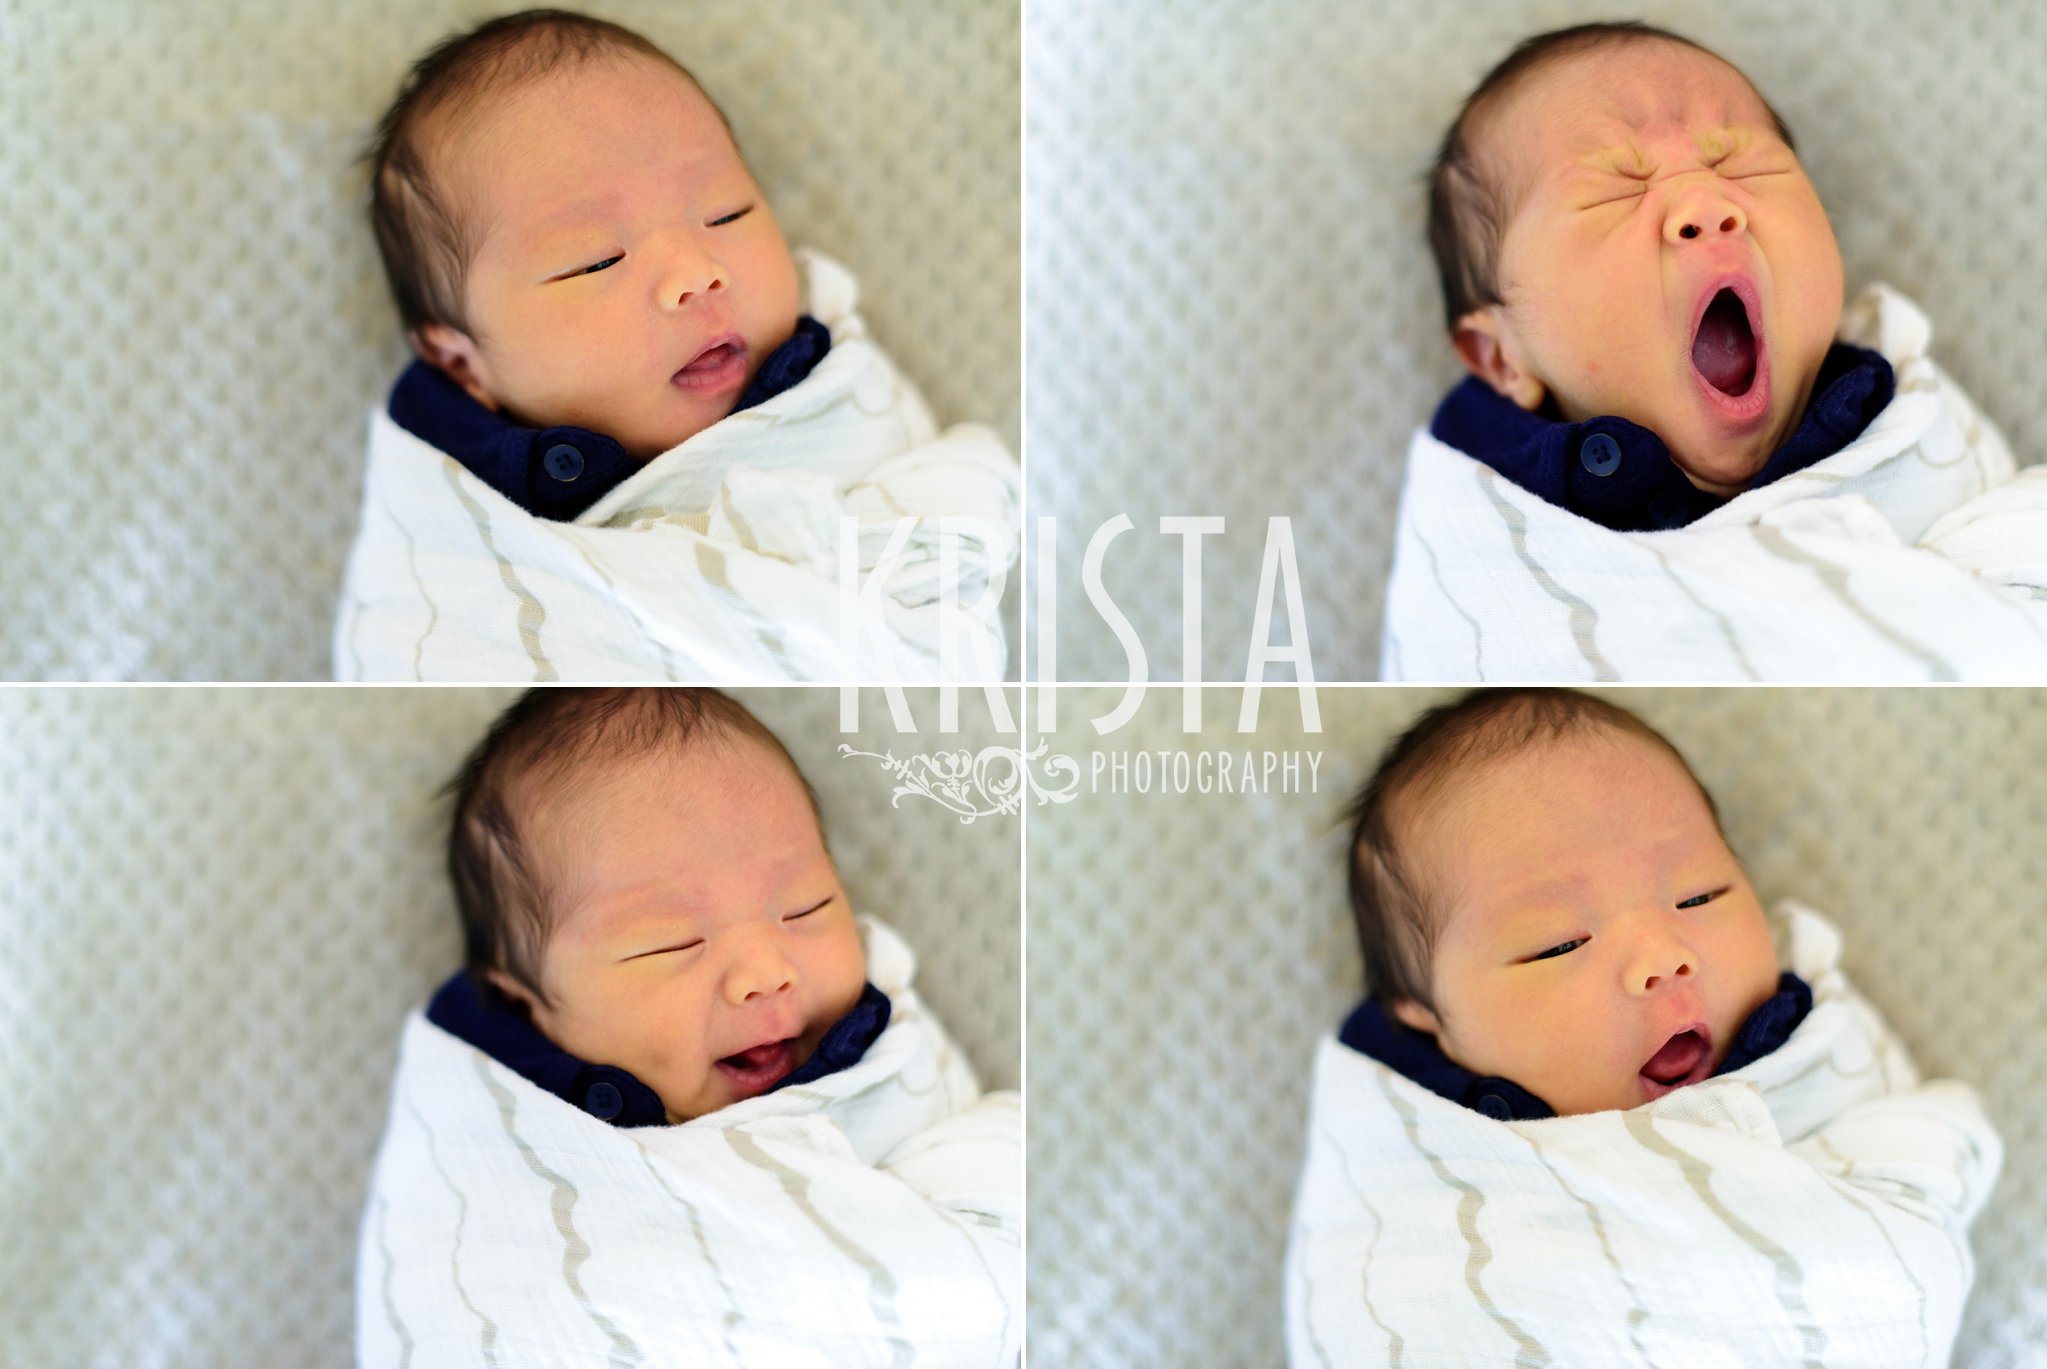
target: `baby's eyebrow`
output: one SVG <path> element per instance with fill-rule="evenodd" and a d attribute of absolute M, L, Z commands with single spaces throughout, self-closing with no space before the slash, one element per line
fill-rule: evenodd
<path fill-rule="evenodd" d="M 1703 130 L 1693 140 L 1704 158 L 1710 163 L 1717 163 L 1754 141 L 1754 131 L 1737 125 Z"/>
<path fill-rule="evenodd" d="M 1512 885 L 1498 890 L 1486 897 L 1492 911 L 1485 921 L 1484 935 L 1500 941 L 1521 941 L 1574 916 L 1586 895 L 1586 884 L 1580 876 L 1565 876 Z"/>
<path fill-rule="evenodd" d="M 679 894 L 661 885 L 646 887 L 630 887 L 593 890 L 575 901 L 568 915 L 581 918 L 590 936 L 607 941 L 622 941 L 663 934 L 685 924 L 694 925 L 705 908 L 696 898 Z"/>
<path fill-rule="evenodd" d="M 1646 179 L 1652 169 L 1650 161 L 1632 139 L 1624 143 L 1603 146 L 1580 161 L 1580 165 L 1588 166 L 1602 173 L 1623 175 L 1633 179 Z"/>
<path fill-rule="evenodd" d="M 615 196 L 605 195 L 580 199 L 569 203 L 550 213 L 541 216 L 524 228 L 523 235 L 529 242 L 536 242 L 551 234 L 571 230 L 608 219 L 615 214 L 618 202 Z"/>
<path fill-rule="evenodd" d="M 1617 175 L 1637 180 L 1648 179 L 1657 166 L 1632 135 L 1622 141 L 1591 140 L 1587 151 L 1578 157 L 1573 164 L 1576 169 L 1587 169 L 1602 175 Z M 1738 125 L 1693 130 L 1690 135 L 1690 141 L 1708 167 L 1716 164 L 1754 142 L 1760 130 Z"/>

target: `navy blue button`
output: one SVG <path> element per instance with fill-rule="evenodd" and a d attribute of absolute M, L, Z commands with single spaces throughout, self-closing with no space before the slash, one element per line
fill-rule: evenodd
<path fill-rule="evenodd" d="M 547 449 L 543 458 L 543 467 L 547 474 L 557 481 L 566 483 L 575 481 L 584 471 L 585 461 L 583 455 L 576 447 L 566 444 L 557 444 Z"/>
<path fill-rule="evenodd" d="M 620 1090 L 611 1082 L 598 1082 L 590 1087 L 585 1096 L 585 1110 L 598 1119 L 608 1121 L 618 1116 L 623 1109 L 624 1099 Z"/>
<path fill-rule="evenodd" d="M 1605 433 L 1594 433 L 1585 439 L 1580 450 L 1580 461 L 1585 470 L 1596 476 L 1605 477 L 1614 473 L 1621 465 L 1621 451 L 1619 443 L 1611 436 Z"/>
<path fill-rule="evenodd" d="M 1496 1120 L 1505 1121 L 1511 1117 L 1511 1108 L 1506 1099 L 1497 1094 L 1489 1093 L 1482 1096 L 1478 1103 L 1478 1110 L 1483 1114 Z"/>

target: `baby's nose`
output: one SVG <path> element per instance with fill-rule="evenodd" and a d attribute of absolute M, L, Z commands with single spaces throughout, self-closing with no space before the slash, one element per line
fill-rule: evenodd
<path fill-rule="evenodd" d="M 724 282 L 720 274 L 713 273 L 708 275 L 694 288 L 683 288 L 675 299 L 678 305 L 688 303 L 692 298 L 724 289 Z"/>
<path fill-rule="evenodd" d="M 1723 235 L 1743 233 L 1747 227 L 1745 213 L 1727 197 L 1713 190 L 1697 189 L 1678 195 L 1666 217 L 1664 236 L 1671 245 Z"/>
<path fill-rule="evenodd" d="M 794 988 L 795 970 L 785 957 L 770 949 L 759 948 L 740 955 L 729 969 L 726 978 L 727 999 L 736 1004 L 760 997 L 770 997 Z"/>
<path fill-rule="evenodd" d="M 679 252 L 667 275 L 664 297 L 678 307 L 703 296 L 723 290 L 726 284 L 722 265 L 714 258 L 704 252 L 686 249 Z"/>
<path fill-rule="evenodd" d="M 1662 973 L 1650 972 L 1645 975 L 1643 986 L 1645 992 L 1656 988 L 1667 980 L 1676 980 L 1690 977 L 1694 971 L 1687 954 L 1683 957 L 1665 961 Z"/>
<path fill-rule="evenodd" d="M 1644 932 L 1630 945 L 1624 971 L 1628 988 L 1632 993 L 1645 994 L 1672 987 L 1694 978 L 1698 962 L 1697 956 L 1685 938 L 1666 928 L 1658 927 Z"/>

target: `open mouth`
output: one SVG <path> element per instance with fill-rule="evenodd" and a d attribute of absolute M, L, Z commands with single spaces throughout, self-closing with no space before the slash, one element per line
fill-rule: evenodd
<path fill-rule="evenodd" d="M 745 377 L 747 348 L 743 339 L 735 333 L 729 333 L 710 341 L 680 369 L 673 374 L 671 383 L 684 388 L 717 391 L 739 384 Z"/>
<path fill-rule="evenodd" d="M 1669 1038 L 1663 1045 L 1640 1069 L 1639 1076 L 1644 1089 L 1650 1099 L 1658 1098 L 1681 1087 L 1699 1082 L 1708 1077 L 1711 1065 L 1711 1048 L 1710 1031 L 1704 1023 L 1697 1023 Z"/>
<path fill-rule="evenodd" d="M 792 1071 L 795 1065 L 796 1037 L 762 1043 L 716 1061 L 716 1067 L 732 1086 L 740 1098 L 751 1097 L 766 1092 Z"/>
<path fill-rule="evenodd" d="M 1756 379 L 1759 350 L 1756 334 L 1743 299 L 1731 288 L 1722 288 L 1714 295 L 1698 324 L 1691 351 L 1693 366 L 1710 386 L 1727 396 L 1737 398 L 1747 395 Z"/>

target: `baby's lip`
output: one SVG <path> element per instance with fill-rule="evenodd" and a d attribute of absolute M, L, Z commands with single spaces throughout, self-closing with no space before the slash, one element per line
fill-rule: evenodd
<path fill-rule="evenodd" d="M 1770 410 L 1770 381 L 1769 356 L 1759 289 L 1748 275 L 1739 271 L 1723 271 L 1703 281 L 1692 304 L 1691 324 L 1685 338 L 1685 363 L 1708 407 L 1732 428 L 1748 427 L 1762 421 Z M 1706 313 L 1723 290 L 1731 293 L 1741 304 L 1754 345 L 1754 375 L 1746 390 L 1737 396 L 1723 391 L 1700 372 L 1694 359 L 1694 351 Z"/>
<path fill-rule="evenodd" d="M 736 332 L 729 331 L 707 340 L 671 377 L 671 383 L 679 387 L 693 390 L 715 392 L 734 387 L 745 379 L 748 348 L 744 338 Z"/>
<path fill-rule="evenodd" d="M 1700 1082 L 1710 1076 L 1713 1060 L 1711 1028 L 1701 1019 L 1691 1023 L 1665 1038 L 1639 1068 L 1638 1077 L 1647 1096 L 1653 1100 L 1688 1085 Z"/>

